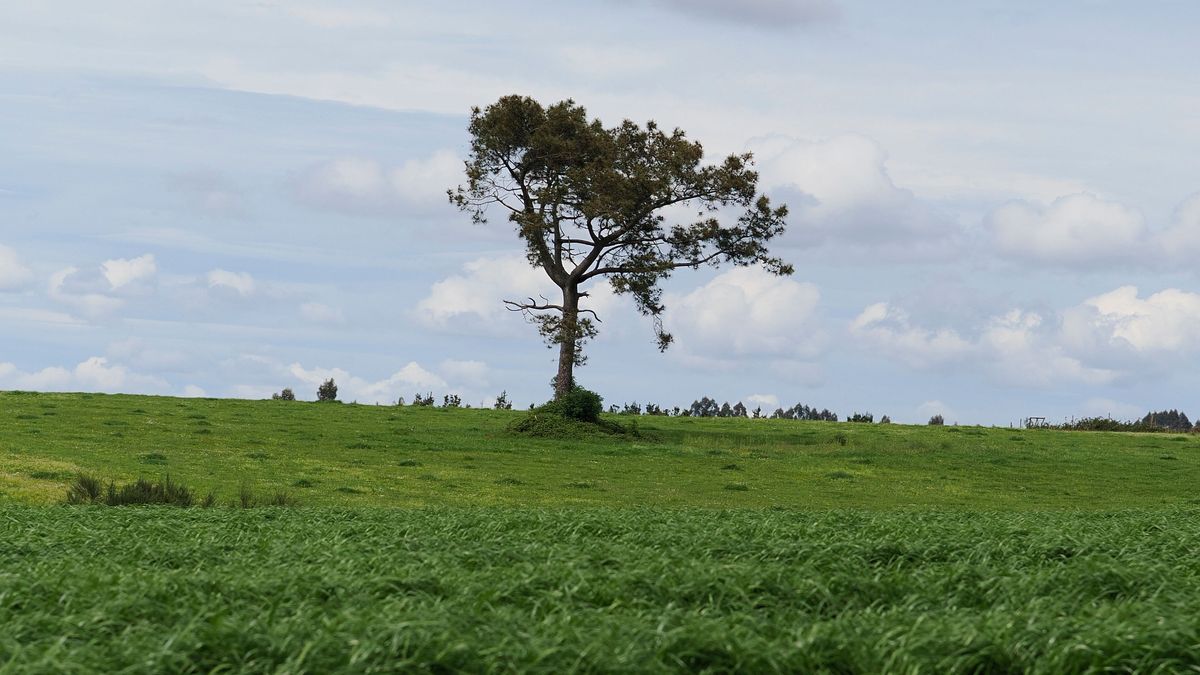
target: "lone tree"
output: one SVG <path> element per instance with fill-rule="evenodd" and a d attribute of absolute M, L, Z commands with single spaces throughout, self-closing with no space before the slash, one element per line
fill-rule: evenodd
<path fill-rule="evenodd" d="M 574 385 L 574 367 L 584 364 L 583 344 L 597 334 L 598 315 L 579 303 L 589 295 L 583 288 L 597 277 L 606 277 L 615 293 L 631 295 L 641 313 L 652 318 L 659 349 L 664 352 L 674 339 L 662 326 L 661 282 L 677 269 L 729 263 L 741 266 L 756 264 L 777 275 L 792 274 L 792 266 L 768 254 L 767 242 L 785 231 L 786 206 L 775 207 L 756 190 L 758 177 L 750 153 L 729 156 L 717 164 L 702 164 L 703 148 L 678 129 L 667 133 L 651 120 L 644 127 L 628 120 L 608 129 L 570 99 L 545 107 L 529 97 L 506 96 L 483 109 L 473 108 L 470 121 L 471 151 L 466 166 L 466 185 L 448 191 L 451 202 L 482 224 L 492 208 L 506 212 L 524 243 L 529 264 L 541 268 L 561 291 L 561 299 L 504 300 L 506 305 L 536 323 L 549 346 L 559 348 L 558 369 L 554 382 L 555 398 L 561 398 Z M 741 213 L 728 217 L 728 209 L 738 209 Z"/>

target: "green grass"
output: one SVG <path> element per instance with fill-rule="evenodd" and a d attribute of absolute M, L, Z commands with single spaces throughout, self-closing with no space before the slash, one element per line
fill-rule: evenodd
<path fill-rule="evenodd" d="M 639 418 L 639 433 L 529 437 L 507 431 L 520 412 L 115 396 L 0 393 L 0 673 L 122 673 L 599 672 L 832 672 L 978 673 L 1178 672 L 1200 662 L 1200 507 L 1200 438 L 1185 436 L 741 420 Z M 166 477 L 228 505 L 252 491 L 301 508 L 54 507 L 79 471 L 122 484 Z"/>
<path fill-rule="evenodd" d="M 691 672 L 846 672 L 973 673 L 1180 672 L 1200 661 L 1200 568 L 1195 557 L 1200 511 L 1173 509 L 1114 513 L 912 512 L 741 510 L 470 508 L 409 510 L 89 508 L 7 507 L 0 527 L 0 672 L 254 673 L 678 671 Z"/>
<path fill-rule="evenodd" d="M 1200 437 L 1159 434 L 1073 433 L 986 428 L 810 423 L 783 421 L 639 417 L 640 436 L 602 434 L 595 437 L 531 438 L 506 431 L 524 412 L 96 395 L 0 393 L 0 503 L 49 504 L 61 500 L 71 476 L 81 471 L 119 482 L 168 475 L 196 490 L 227 499 L 246 483 L 262 494 L 287 491 L 303 480 L 303 504 L 317 506 L 636 506 L 734 508 L 1000 509 L 1109 509 L 1196 504 L 1200 474 Z"/>

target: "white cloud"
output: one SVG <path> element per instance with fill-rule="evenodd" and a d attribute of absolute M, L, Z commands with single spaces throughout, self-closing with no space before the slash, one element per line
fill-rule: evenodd
<path fill-rule="evenodd" d="M 1100 355 L 1113 351 L 1129 351 L 1148 356 L 1176 353 L 1189 353 L 1200 349 L 1200 295 L 1176 289 L 1166 289 L 1142 299 L 1135 286 L 1124 286 L 1107 293 L 1087 299 L 1079 306 L 1064 313 L 1064 338 L 1076 349 L 1082 352 Z"/>
<path fill-rule="evenodd" d="M 449 277 L 432 285 L 429 295 L 418 303 L 415 311 L 419 321 L 428 327 L 494 335 L 512 330 L 519 319 L 513 312 L 508 312 L 502 302 L 506 299 L 522 300 L 528 297 L 538 298 L 544 296 L 553 299 L 557 290 L 542 270 L 533 268 L 522 256 L 506 256 L 497 258 L 479 258 L 464 265 L 462 274 Z"/>
<path fill-rule="evenodd" d="M 166 390 L 168 384 L 159 377 L 134 373 L 121 365 L 110 363 L 106 357 L 92 356 L 71 369 L 55 366 L 32 372 L 22 372 L 10 363 L 0 363 L 0 388 L 42 391 L 76 391 L 118 393 L 160 393 Z"/>
<path fill-rule="evenodd" d="M 973 349 L 973 345 L 953 330 L 947 329 L 930 330 L 912 325 L 908 313 L 887 303 L 876 303 L 865 308 L 850 324 L 850 333 L 863 343 L 879 353 L 897 358 L 913 367 L 922 368 L 959 361 L 969 355 Z"/>
<path fill-rule="evenodd" d="M 351 375 L 348 371 L 338 368 L 315 368 L 307 369 L 298 363 L 293 363 L 288 369 L 293 377 L 313 390 L 326 380 L 332 378 L 339 387 L 338 398 L 344 401 L 358 401 L 362 403 L 393 403 L 401 396 L 409 396 L 416 390 L 426 391 L 439 390 L 445 391 L 448 385 L 443 378 L 427 370 L 415 362 L 411 362 L 384 380 L 370 381 Z"/>
<path fill-rule="evenodd" d="M 207 396 L 206 390 L 194 384 L 189 384 L 184 387 L 181 395 L 186 398 L 203 398 Z"/>
<path fill-rule="evenodd" d="M 209 288 L 225 288 L 230 289 L 243 297 L 253 294 L 256 287 L 255 281 L 251 275 L 245 272 L 237 273 L 221 269 L 214 269 L 207 274 Z"/>
<path fill-rule="evenodd" d="M 749 408 L 760 407 L 764 409 L 764 415 L 768 416 L 775 410 L 781 407 L 779 399 L 775 394 L 752 394 L 746 397 L 747 405 Z"/>
<path fill-rule="evenodd" d="M 953 424 L 955 415 L 953 410 L 947 405 L 938 399 L 924 402 L 917 407 L 916 412 L 918 416 L 923 421 L 936 415 L 941 415 L 945 422 Z"/>
<path fill-rule="evenodd" d="M 1111 369 L 1091 367 L 1065 350 L 1052 326 L 1046 326 L 1040 314 L 1014 310 L 988 320 L 974 337 L 966 337 L 949 328 L 931 329 L 912 325 L 907 312 L 884 303 L 877 303 L 866 308 L 849 326 L 850 335 L 873 353 L 896 358 L 916 369 L 964 365 L 976 367 L 1001 382 L 1020 386 L 1043 387 L 1066 381 L 1097 385 L 1112 382 L 1119 374 Z"/>
<path fill-rule="evenodd" d="M 7 246 L 0 245 L 0 291 L 18 289 L 32 279 L 33 275 L 30 269 L 22 264 L 16 252 Z"/>
<path fill-rule="evenodd" d="M 322 208 L 345 212 L 391 215 L 398 211 L 410 212 L 413 207 L 447 206 L 446 189 L 463 182 L 463 163 L 453 151 L 441 150 L 425 158 L 411 159 L 398 166 L 389 167 L 374 159 L 358 157 L 344 157 L 330 160 L 317 165 L 302 173 L 294 185 L 295 194 L 300 201 Z"/>
<path fill-rule="evenodd" d="M 1013 310 L 1002 316 L 993 318 L 981 334 L 979 342 L 986 365 L 1000 381 L 1023 386 L 1045 387 L 1068 381 L 1097 385 L 1111 383 L 1120 374 L 1109 369 L 1088 366 L 1078 358 L 1065 352 L 1059 335 L 1055 334 L 1052 327 L 1043 327 L 1043 318 L 1036 313 Z"/>
<path fill-rule="evenodd" d="M 908 258 L 948 255 L 959 245 L 960 229 L 909 191 L 896 186 L 886 168 L 887 154 L 874 140 L 855 135 L 844 135 L 821 141 L 809 141 L 778 137 L 759 139 L 751 144 L 760 168 L 763 182 L 777 199 L 788 204 L 791 213 L 786 240 L 812 246 L 828 242 L 885 252 L 891 257 Z"/>
<path fill-rule="evenodd" d="M 1142 215 L 1118 203 L 1104 200 L 1092 194 L 1082 193 L 1058 198 L 1046 208 L 1021 201 L 1010 203 L 998 209 L 987 218 L 986 225 L 991 232 L 997 251 L 1007 256 L 1039 262 L 1066 265 L 1084 265 L 1138 260 L 1147 242 L 1147 231 Z"/>
<path fill-rule="evenodd" d="M 443 360 L 439 366 L 439 370 L 450 382 L 472 386 L 486 385 L 489 380 L 490 369 L 485 362 L 474 360 Z"/>
<path fill-rule="evenodd" d="M 103 262 L 101 266 L 102 273 L 112 290 L 118 290 L 135 282 L 145 280 L 154 276 L 157 271 L 156 261 L 152 254 L 147 254 L 136 258 L 128 259 L 113 259 Z"/>
<path fill-rule="evenodd" d="M 345 322 L 345 317 L 342 309 L 315 302 L 303 303 L 300 308 L 301 316 L 308 321 L 315 323 L 328 324 L 341 324 Z"/>
<path fill-rule="evenodd" d="M 790 359 L 812 359 L 823 350 L 825 336 L 815 320 L 820 294 L 815 285 L 773 275 L 754 267 L 738 267 L 718 275 L 708 283 L 684 296 L 669 295 L 664 300 L 667 310 L 663 325 L 677 338 L 679 349 L 687 354 L 711 359 L 726 360 L 744 357 L 778 357 Z"/>
<path fill-rule="evenodd" d="M 99 274 L 93 275 L 82 273 L 75 267 L 68 267 L 51 275 L 48 286 L 48 294 L 51 299 L 74 307 L 90 317 L 95 318 L 112 312 L 124 305 L 124 301 L 105 294 L 102 290 L 108 290 L 108 285 Z"/>

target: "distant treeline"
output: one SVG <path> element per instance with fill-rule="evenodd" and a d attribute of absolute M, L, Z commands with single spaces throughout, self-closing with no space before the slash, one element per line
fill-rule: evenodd
<path fill-rule="evenodd" d="M 769 414 L 759 406 L 751 410 L 739 401 L 732 405 L 728 402 L 718 404 L 716 400 L 705 396 L 685 408 L 677 406 L 670 408 L 649 403 L 643 406 L 637 402 L 609 406 L 608 411 L 612 413 L 634 415 L 654 415 L 684 417 L 745 418 L 761 419 L 765 418 L 813 421 L 839 421 L 839 415 L 827 409 L 820 409 L 799 403 L 787 409 L 779 408 Z M 874 418 L 870 413 L 854 413 L 846 421 L 859 422 L 873 422 Z"/>
<path fill-rule="evenodd" d="M 1070 420 L 1060 424 L 1042 424 L 1026 421 L 1027 428 L 1045 428 L 1070 431 L 1107 431 L 1152 433 L 1157 432 L 1193 432 L 1200 433 L 1200 422 L 1194 425 L 1185 413 L 1173 409 L 1147 413 L 1141 420 L 1129 421 L 1115 420 L 1109 417 L 1094 417 Z"/>

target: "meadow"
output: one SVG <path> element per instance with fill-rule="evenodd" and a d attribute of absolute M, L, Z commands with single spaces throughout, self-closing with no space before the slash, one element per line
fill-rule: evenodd
<path fill-rule="evenodd" d="M 638 417 L 634 434 L 532 439 L 507 430 L 525 412 L 67 394 L 6 393 L 0 401 L 0 673 L 415 672 L 831 672 L 977 673 L 1178 672 L 1200 665 L 1200 493 L 1200 441 L 1194 436 L 754 420 Z M 217 508 L 62 506 L 68 484 L 81 471 L 119 482 L 165 476 L 218 496 Z M 302 506 L 241 509 L 226 506 L 244 485 L 261 492 L 288 490 Z M 611 417 L 628 428 L 635 418 Z"/>
<path fill-rule="evenodd" d="M 1167 434 L 1069 433 L 1040 430 L 665 417 L 609 418 L 627 426 L 636 422 L 639 435 L 535 438 L 508 433 L 507 426 L 526 412 L 484 410 L 74 394 L 0 394 L 0 503 L 49 504 L 61 501 L 71 478 L 81 471 L 117 481 L 165 476 L 228 500 L 245 484 L 263 493 L 287 490 L 308 506 L 634 506 L 726 508 L 828 508 L 1109 509 L 1200 504 L 1200 436 Z"/>

